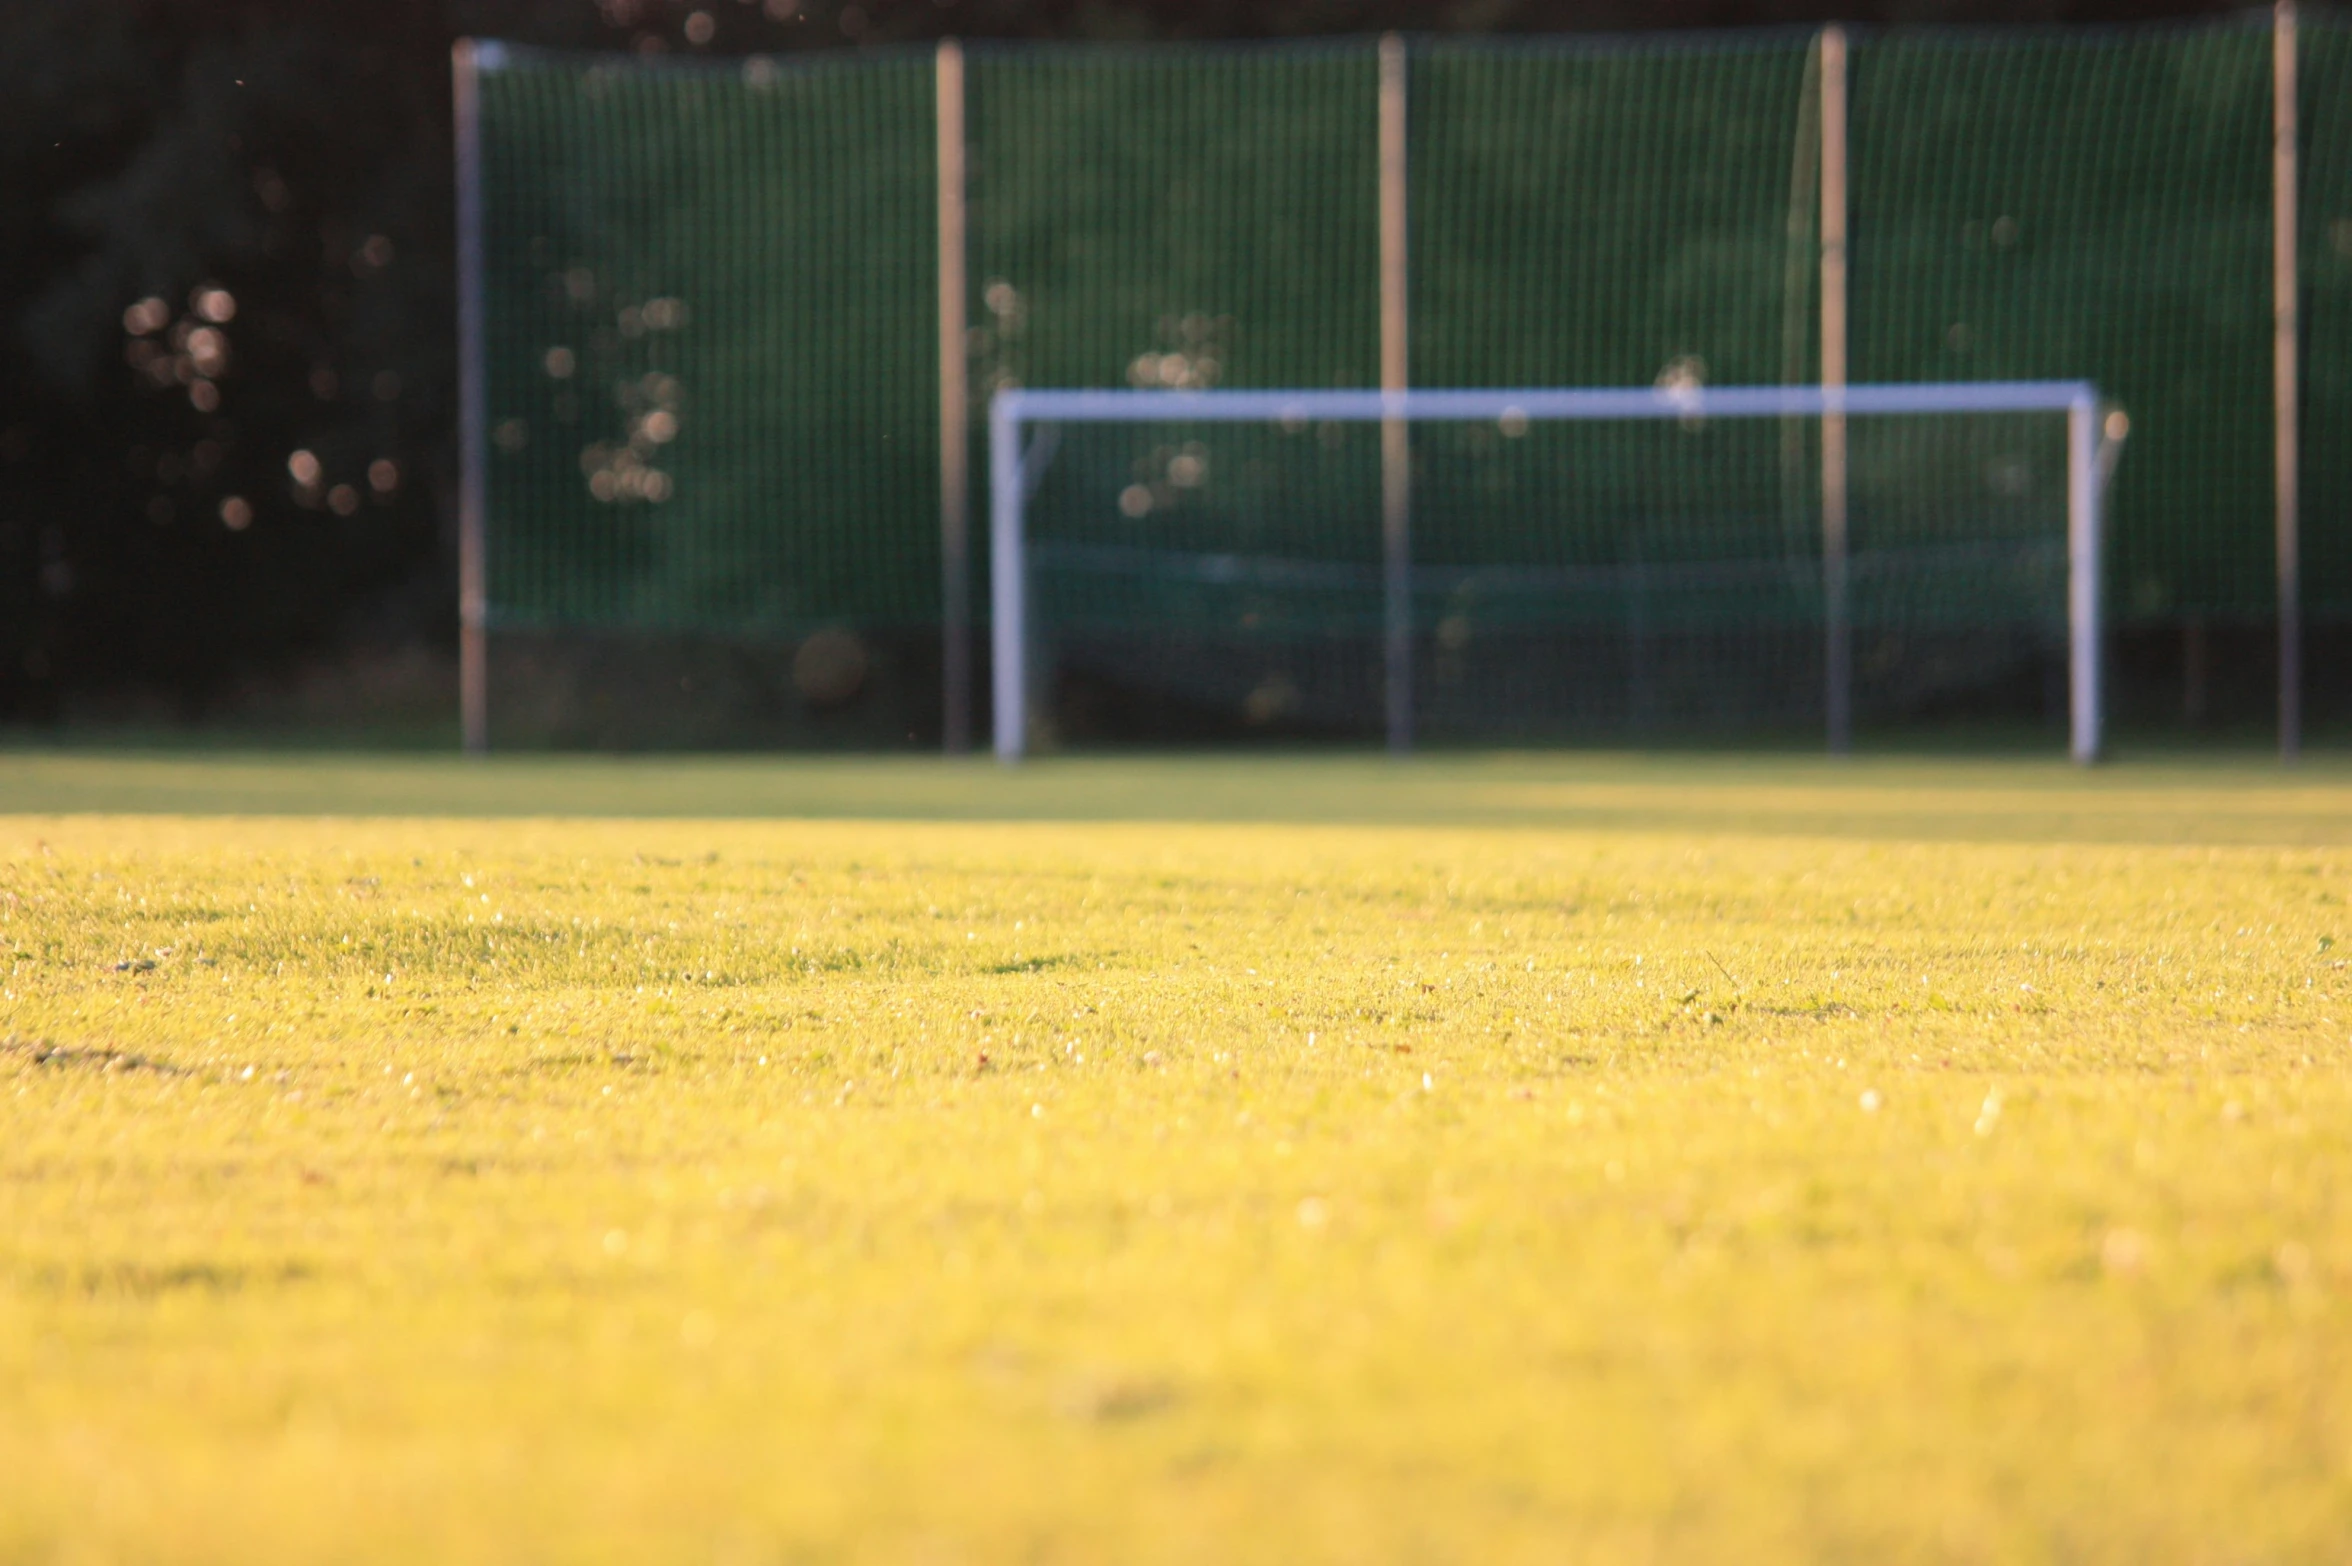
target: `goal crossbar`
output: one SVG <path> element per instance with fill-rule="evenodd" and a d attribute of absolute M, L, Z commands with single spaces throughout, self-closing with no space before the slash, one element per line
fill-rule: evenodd
<path fill-rule="evenodd" d="M 2067 418 L 2067 576 L 2069 752 L 2078 763 L 2096 760 L 2101 746 L 2100 593 L 2102 472 L 2114 455 L 2103 451 L 2098 389 L 2082 380 L 1803 386 L 1479 389 L 1170 391 L 1015 388 L 996 393 L 990 413 L 993 698 L 995 752 L 1005 762 L 1018 761 L 1028 746 L 1026 510 L 1052 449 L 1050 439 L 1024 450 L 1025 429 L 1075 423 L 1471 422 L 1497 420 L 1592 422 L 1761 418 L 1843 418 L 1948 414 L 2063 413 Z M 1394 618 L 1410 590 L 1409 542 L 1390 539 L 1383 574 Z M 1842 634 L 1845 563 L 1841 539 L 1823 561 L 1833 634 Z M 1410 659 L 1391 654 L 1386 675 L 1392 690 L 1391 712 L 1409 711 Z M 1831 657 L 1833 672 L 1847 660 Z"/>

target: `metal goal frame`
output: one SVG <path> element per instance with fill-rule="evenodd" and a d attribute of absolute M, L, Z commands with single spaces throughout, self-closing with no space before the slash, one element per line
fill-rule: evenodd
<path fill-rule="evenodd" d="M 2120 413 L 2102 414 L 2097 388 L 2085 380 L 1856 385 L 1640 388 L 1176 391 L 1014 388 L 997 392 L 989 408 L 994 752 L 1006 764 L 1023 758 L 1029 734 L 1026 509 L 1051 453 L 1054 426 L 1075 423 L 1282 423 L 1340 421 L 1382 425 L 1384 454 L 1405 452 L 1404 434 L 1413 422 L 1556 421 L 1615 422 L 1700 419 L 1817 418 L 1828 441 L 1841 448 L 1847 418 L 2020 413 L 2064 414 L 2067 420 L 2067 499 L 2069 754 L 2078 764 L 2096 761 L 2102 747 L 2101 632 L 2102 490 L 2127 425 Z M 1409 464 L 1383 458 L 1381 527 L 1387 739 L 1391 752 L 1406 753 L 1413 744 Z M 1846 521 L 1842 503 L 1823 507 L 1822 559 L 1827 713 L 1831 751 L 1846 749 L 1851 721 L 1852 673 Z M 1032 425 L 1041 436 L 1023 444 Z"/>

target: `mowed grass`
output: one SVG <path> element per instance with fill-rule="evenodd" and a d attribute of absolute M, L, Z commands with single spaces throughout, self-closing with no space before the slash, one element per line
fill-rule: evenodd
<path fill-rule="evenodd" d="M 1053 763 L 1016 777 L 932 763 L 458 764 L 0 755 L 0 1131 L 0 1562 L 781 1562 L 2342 1561 L 2352 1531 L 2352 775 L 2213 764 L 2075 773 L 2040 763 L 1544 760 Z"/>

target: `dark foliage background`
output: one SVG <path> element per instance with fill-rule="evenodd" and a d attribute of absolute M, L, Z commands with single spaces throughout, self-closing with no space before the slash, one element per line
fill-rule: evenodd
<path fill-rule="evenodd" d="M 0 9 L 0 533 L 0 721 L 47 723 L 87 699 L 131 695 L 193 719 L 245 682 L 352 647 L 443 647 L 455 638 L 450 535 L 453 385 L 448 52 L 467 33 L 563 46 L 729 53 L 869 47 L 941 36 L 1138 39 L 1366 32 L 1624 30 L 1852 20 L 1871 23 L 2108 21 L 2236 7 L 2157 0 L 1115 0 L 8 0 Z"/>

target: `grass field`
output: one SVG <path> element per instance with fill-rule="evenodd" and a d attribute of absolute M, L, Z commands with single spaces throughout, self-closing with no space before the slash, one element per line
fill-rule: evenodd
<path fill-rule="evenodd" d="M 2072 772 L 2047 763 L 1546 759 L 1055 762 L 1014 775 L 927 762 L 505 763 L 0 754 L 0 1563 L 777 1562 L 2344 1561 L 2352 1532 L 2352 769 L 2198 762 Z"/>

